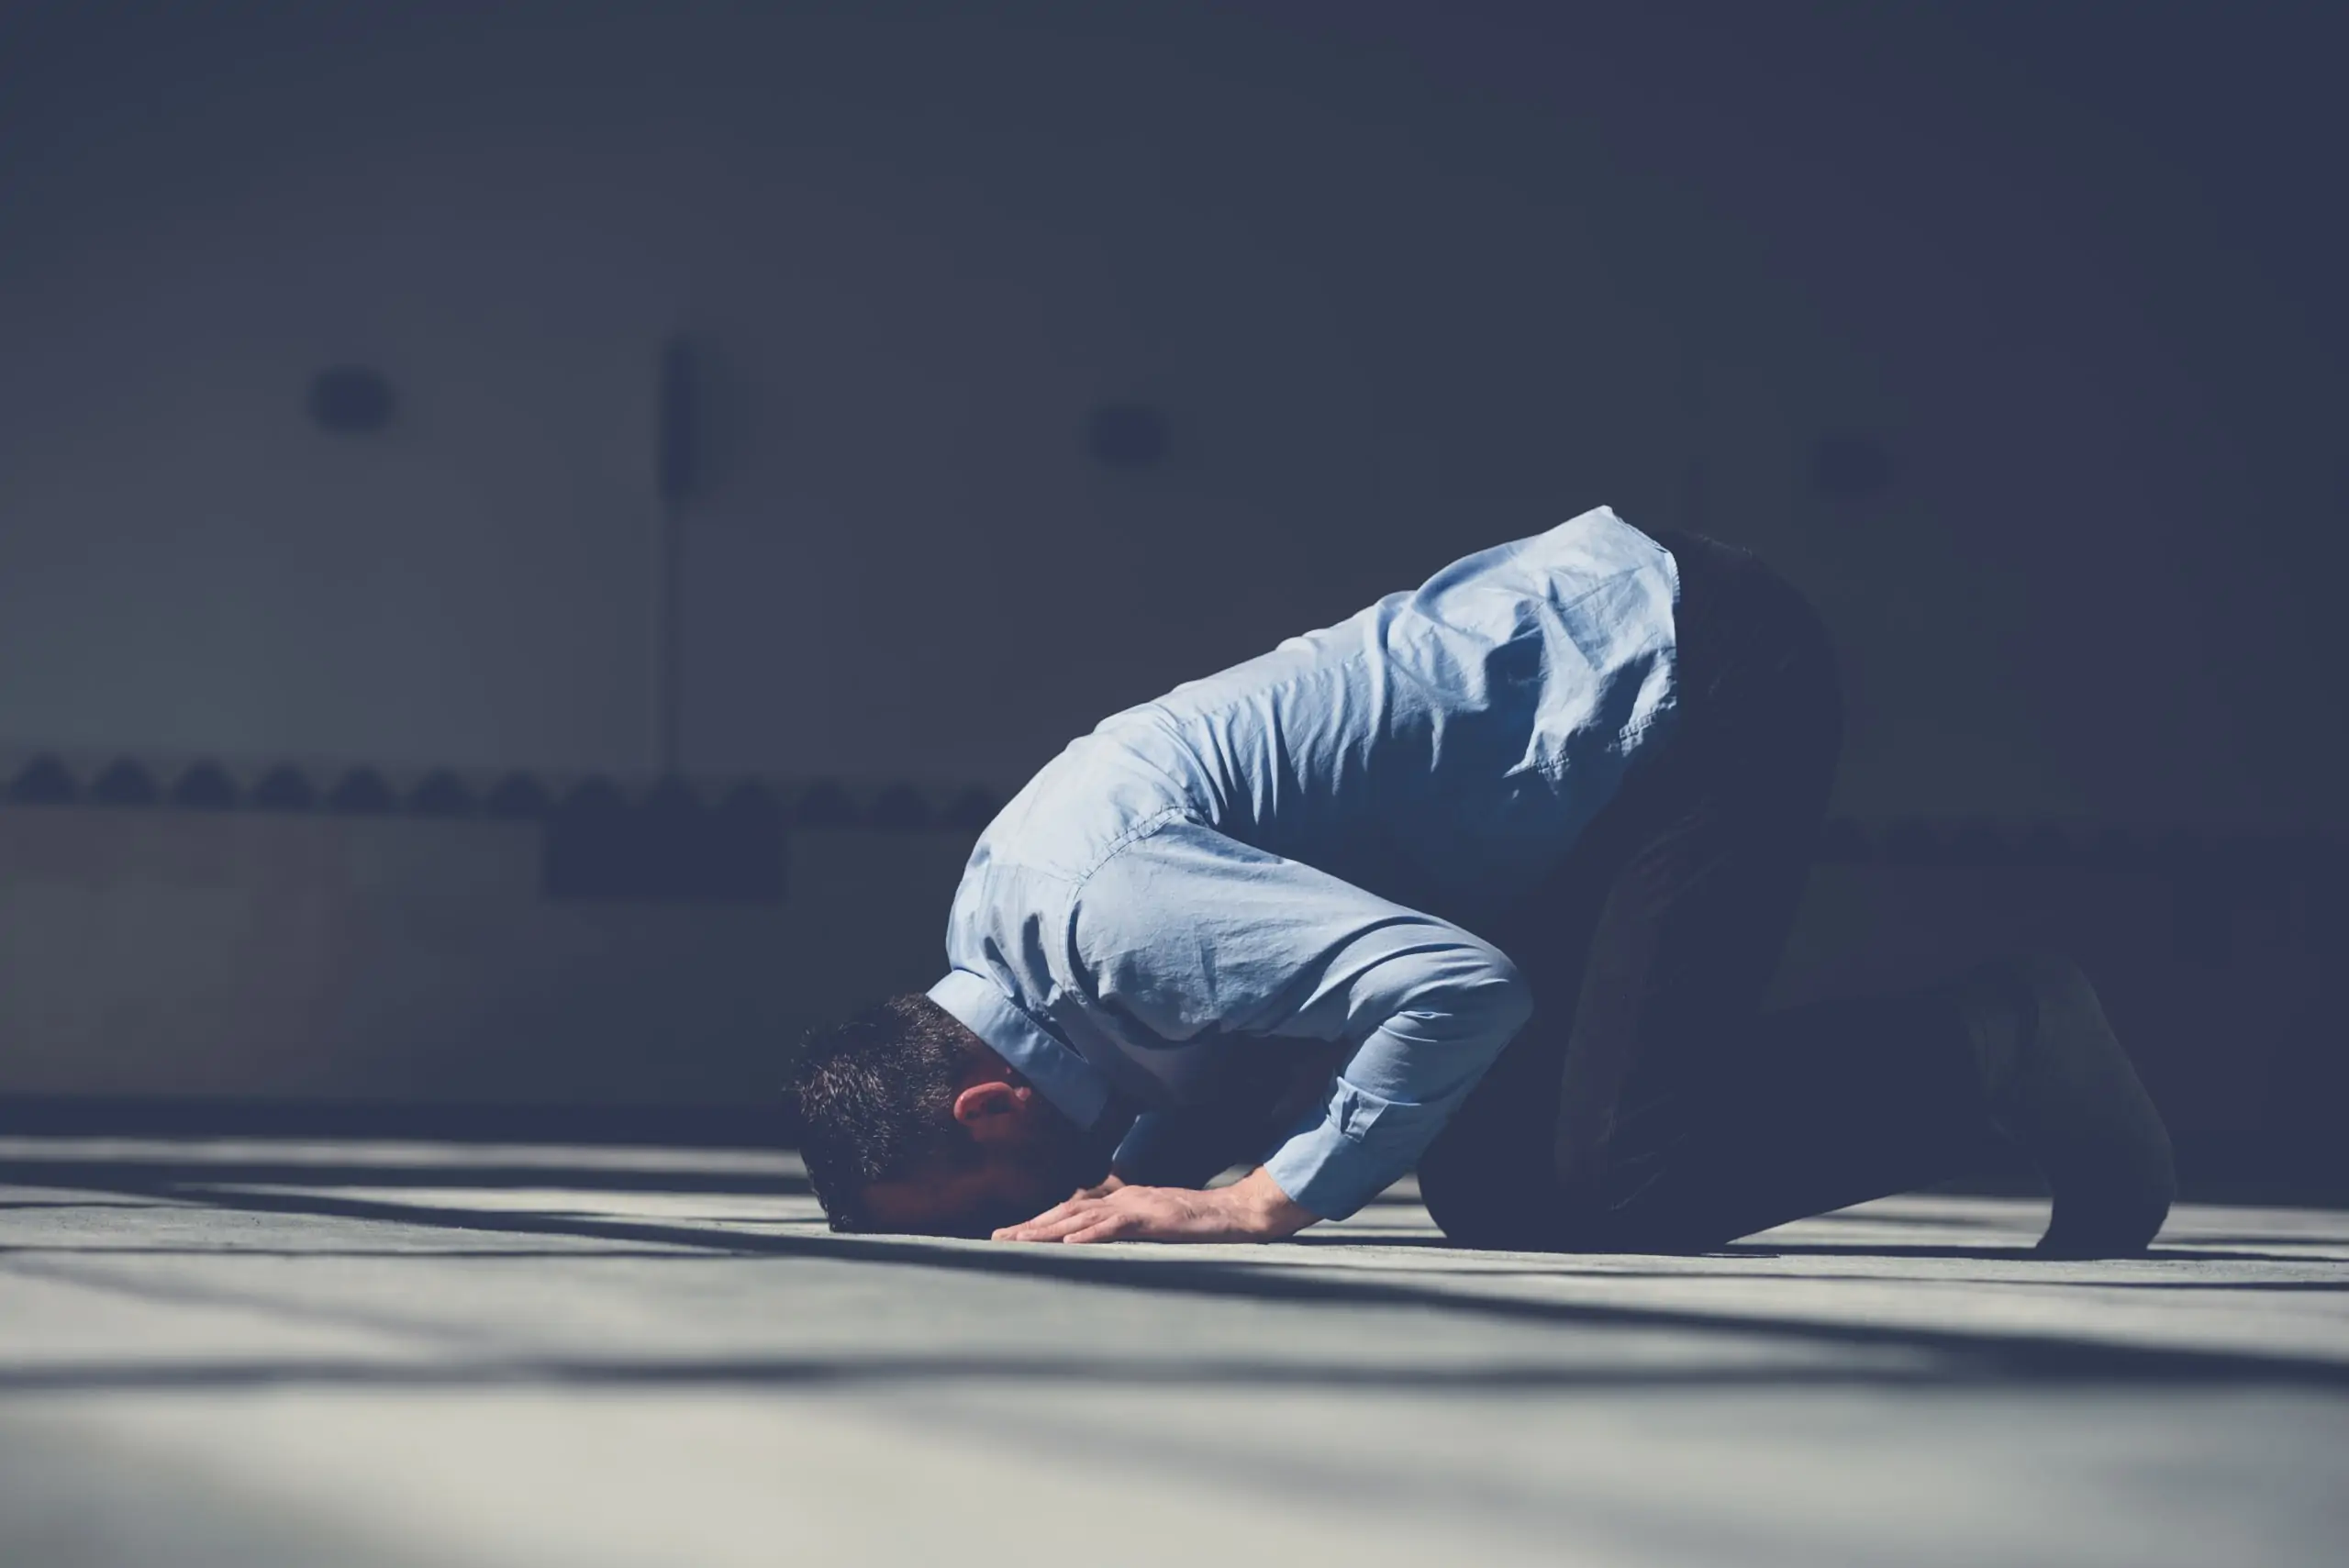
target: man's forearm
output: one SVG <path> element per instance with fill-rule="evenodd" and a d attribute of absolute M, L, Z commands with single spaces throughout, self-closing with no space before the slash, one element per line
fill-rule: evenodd
<path fill-rule="evenodd" d="M 1395 1013 L 1369 1036 L 1335 1077 L 1319 1114 L 1308 1114 L 1264 1163 L 1282 1188 L 1319 1213 L 1343 1218 L 1409 1170 L 1531 1013 L 1531 990 L 1498 954 L 1489 971 L 1470 973 L 1423 1002 L 1434 1003 Z"/>
<path fill-rule="evenodd" d="M 1225 1170 L 1259 1163 L 1293 1130 L 1300 1115 L 1326 1096 L 1331 1076 L 1352 1051 L 1347 1042 L 1282 1042 L 1257 1061 L 1245 1061 L 1225 1084 L 1222 1097 L 1211 1102 L 1144 1112 L 1138 1117 L 1112 1159 L 1112 1170 L 1132 1184 L 1203 1187 Z"/>

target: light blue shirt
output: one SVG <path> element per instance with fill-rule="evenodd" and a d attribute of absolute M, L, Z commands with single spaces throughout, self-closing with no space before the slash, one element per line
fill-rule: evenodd
<path fill-rule="evenodd" d="M 1538 536 L 1481 551 L 1330 628 L 1108 719 L 1040 771 L 974 846 L 949 917 L 949 974 L 930 995 L 1083 1127 L 1141 1112 L 1118 1157 L 1128 1180 L 1197 1182 L 1222 1165 L 1177 1171 L 1204 1143 L 1181 1129 L 1261 1079 L 1266 1053 L 1323 1044 L 1343 1057 L 1315 1107 L 1257 1154 L 1281 1189 L 1317 1215 L 1343 1218 L 1408 1170 L 1531 1013 L 1529 988 L 1507 955 L 1473 933 L 1552 870 L 1640 756 L 1672 728 L 1678 573 L 1670 553 L 1602 506 Z"/>

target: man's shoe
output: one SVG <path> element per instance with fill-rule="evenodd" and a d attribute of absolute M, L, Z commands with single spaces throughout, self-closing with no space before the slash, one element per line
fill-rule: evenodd
<path fill-rule="evenodd" d="M 2099 1258 L 2144 1251 L 2160 1229 L 2176 1191 L 2172 1147 L 2165 1127 L 2104 1014 L 2094 986 L 2076 964 L 2058 956 L 2021 959 L 1981 976 L 2021 1006 L 2000 1051 L 1984 1051 L 1992 1119 L 2032 1157 L 2048 1181 L 2054 1196 L 2051 1221 L 2036 1250 L 2048 1258 Z"/>

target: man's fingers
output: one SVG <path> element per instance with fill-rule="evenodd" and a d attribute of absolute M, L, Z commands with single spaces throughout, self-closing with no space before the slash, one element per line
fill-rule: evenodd
<path fill-rule="evenodd" d="M 1269 1228 L 1244 1212 L 1237 1214 L 1222 1193 L 1189 1193 L 1137 1187 L 1097 1197 L 1070 1199 L 1028 1222 L 994 1232 L 996 1240 L 1037 1242 L 1091 1243 L 1113 1241 L 1214 1241 L 1244 1240 L 1290 1233 L 1299 1226 L 1279 1218 Z M 1305 1213 L 1281 1195 L 1279 1201 L 1299 1214 Z"/>
<path fill-rule="evenodd" d="M 1061 1239 L 1065 1233 L 1088 1222 L 1094 1214 L 1103 1207 L 1101 1199 L 1083 1199 L 1065 1202 L 1026 1222 L 993 1232 L 995 1240 L 1040 1241 Z"/>
<path fill-rule="evenodd" d="M 1017 1225 L 1004 1228 L 995 1233 L 999 1237 L 1010 1237 L 1054 1223 L 1069 1217 L 1085 1199 L 1070 1199 L 1062 1202 L 1036 1216 Z"/>
<path fill-rule="evenodd" d="M 1202 1231 L 1197 1218 L 1177 1203 L 1170 1206 L 1166 1195 L 1152 1193 L 1149 1189 L 1128 1188 L 1098 1197 L 1079 1196 L 1064 1201 L 1027 1222 L 994 1231 L 994 1240 L 1008 1241 L 1086 1243 L 1123 1240 L 1175 1240 L 1201 1239 L 1214 1230 L 1212 1226 Z"/>

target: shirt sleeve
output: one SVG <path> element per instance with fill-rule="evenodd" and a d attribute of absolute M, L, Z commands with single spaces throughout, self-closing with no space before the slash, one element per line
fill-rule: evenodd
<path fill-rule="evenodd" d="M 1253 1106 L 1217 1104 L 1145 1112 L 1139 1116 L 1114 1154 L 1110 1168 L 1128 1183 L 1161 1186 L 1200 1187 L 1232 1164 L 1259 1160 L 1274 1140 L 1275 1131 Z"/>
<path fill-rule="evenodd" d="M 1531 1013 L 1531 992 L 1505 954 L 1459 927 L 1386 900 L 1307 865 L 1244 845 L 1197 823 L 1174 819 L 1123 845 L 1079 884 L 1069 912 L 1065 984 L 1128 1029 L 1175 1044 L 1208 1035 L 1284 1037 L 1341 1042 L 1351 1048 L 1319 1108 L 1266 1161 L 1267 1173 L 1293 1200 L 1324 1218 L 1344 1218 L 1408 1171 Z"/>
<path fill-rule="evenodd" d="M 1125 1180 L 1143 1184 L 1197 1187 L 1233 1166 L 1259 1164 L 1296 1128 L 1301 1110 L 1321 1104 L 1332 1073 L 1347 1047 L 1341 1042 L 1259 1040 L 1262 1059 L 1230 1064 L 1236 1070 L 1218 1075 L 1219 1095 L 1208 1103 L 1145 1112 L 1137 1118 L 1114 1155 L 1111 1169 Z"/>

